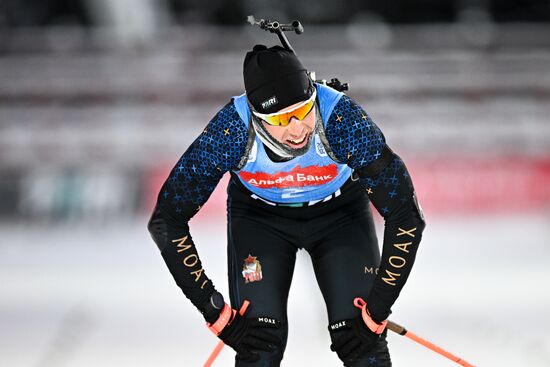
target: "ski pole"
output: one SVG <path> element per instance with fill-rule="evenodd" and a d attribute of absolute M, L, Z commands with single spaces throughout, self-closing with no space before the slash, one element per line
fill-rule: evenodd
<path fill-rule="evenodd" d="M 471 364 L 436 345 L 424 339 L 409 331 L 402 326 L 393 322 L 388 320 L 387 327 L 390 330 L 400 335 L 405 336 L 418 343 L 430 349 L 435 352 L 440 354 L 453 361 L 463 366 L 468 367 L 476 367 Z"/>
<path fill-rule="evenodd" d="M 220 340 L 216 346 L 206 362 L 205 361 L 204 367 L 210 367 L 213 363 L 225 345 L 223 341 Z M 244 300 L 244 301 L 239 311 L 239 315 L 243 316 L 247 309 L 250 303 L 248 300 Z"/>

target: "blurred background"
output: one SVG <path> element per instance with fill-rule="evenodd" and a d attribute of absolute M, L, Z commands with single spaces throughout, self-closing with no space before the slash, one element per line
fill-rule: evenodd
<path fill-rule="evenodd" d="M 275 36 L 245 24 L 246 16 L 303 22 L 305 34 L 287 36 L 305 65 L 323 79 L 337 78 L 350 84 L 349 96 L 359 101 L 384 132 L 390 145 L 408 163 L 428 224 L 414 270 L 393 311 L 392 319 L 478 366 L 547 366 L 550 358 L 549 317 L 550 239 L 550 0 L 533 0 L 301 1 L 89 0 L 0 0 L 0 366 L 201 366 L 216 343 L 200 316 L 176 287 L 145 227 L 158 190 L 170 169 L 219 108 L 244 90 L 241 75 L 244 55 L 255 43 L 278 44 Z M 289 303 L 290 335 L 284 366 L 338 366 L 338 359 L 328 348 L 327 321 L 308 255 L 300 251 Z M 204 209 L 190 223 L 204 267 L 220 291 L 226 294 L 224 179 Z M 389 335 L 394 366 L 451 366 L 456 365 L 400 336 Z M 234 353 L 226 347 L 215 365 L 231 366 Z M 380 243 L 383 223 L 377 216 Z"/>

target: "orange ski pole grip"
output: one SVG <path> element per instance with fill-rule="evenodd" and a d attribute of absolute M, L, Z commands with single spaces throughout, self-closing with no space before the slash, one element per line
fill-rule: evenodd
<path fill-rule="evenodd" d="M 393 322 L 388 320 L 387 327 L 390 330 L 400 335 L 405 336 L 416 342 L 449 359 L 459 364 L 466 367 L 475 367 L 475 366 L 436 345 L 424 339 L 409 331 L 402 326 Z"/>
<path fill-rule="evenodd" d="M 223 341 L 220 340 L 214 349 L 206 362 L 205 361 L 204 367 L 210 367 L 213 363 L 225 345 Z M 248 300 L 244 300 L 244 301 L 239 311 L 239 315 L 243 316 L 247 309 L 250 303 Z"/>

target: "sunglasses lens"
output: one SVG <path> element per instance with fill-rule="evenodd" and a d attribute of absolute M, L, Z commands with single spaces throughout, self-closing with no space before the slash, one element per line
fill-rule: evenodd
<path fill-rule="evenodd" d="M 284 116 L 280 115 L 275 115 L 271 116 L 262 116 L 262 119 L 270 125 L 277 126 L 284 126 L 288 125 L 288 121 L 285 122 L 284 120 Z"/>
<path fill-rule="evenodd" d="M 314 100 L 312 100 L 295 110 L 285 113 L 275 115 L 265 116 L 260 117 L 266 122 L 271 125 L 276 126 L 287 126 L 290 122 L 293 117 L 299 120 L 303 120 L 308 114 L 312 109 L 314 104 Z"/>
<path fill-rule="evenodd" d="M 295 111 L 293 111 L 292 115 L 297 118 L 297 119 L 302 120 L 308 115 L 312 108 L 314 104 L 314 100 L 310 101 L 306 104 Z"/>

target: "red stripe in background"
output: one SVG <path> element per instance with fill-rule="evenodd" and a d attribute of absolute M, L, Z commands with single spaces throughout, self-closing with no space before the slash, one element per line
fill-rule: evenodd
<path fill-rule="evenodd" d="M 530 212 L 550 209 L 550 157 L 536 158 L 516 156 L 512 157 L 497 157 L 482 159 L 459 157 L 443 157 L 432 159 L 405 157 L 407 166 L 411 174 L 420 203 L 426 212 L 451 215 L 456 214 L 524 212 Z M 144 205 L 147 212 L 152 209 L 158 193 L 171 168 L 167 166 L 162 169 L 153 169 L 146 175 Z M 197 216 L 203 217 L 210 216 L 225 217 L 226 187 L 229 175 L 225 175 L 208 202 Z"/>
<path fill-rule="evenodd" d="M 459 157 L 446 157 L 437 159 L 421 160 L 411 160 L 407 163 L 421 204 L 426 210 L 443 213 L 457 213 L 531 211 L 536 211 L 550 208 L 550 157 L 544 158 L 514 157 L 497 157 L 489 159 L 478 159 Z"/>

